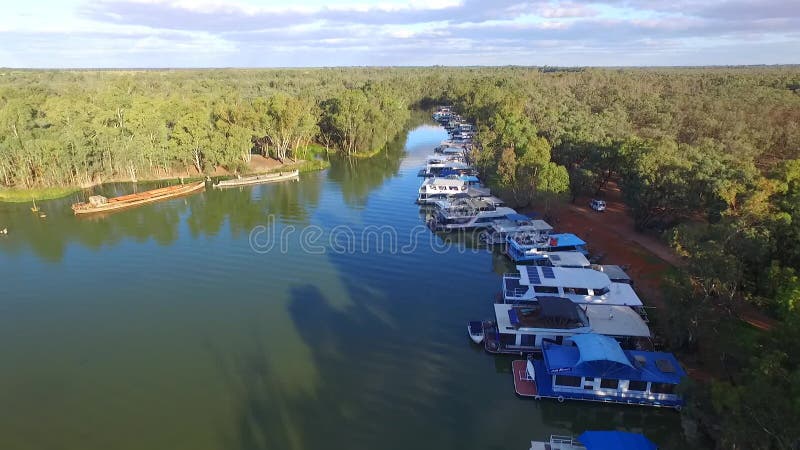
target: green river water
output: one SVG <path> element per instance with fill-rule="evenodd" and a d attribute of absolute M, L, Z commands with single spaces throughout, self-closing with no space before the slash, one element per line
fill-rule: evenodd
<path fill-rule="evenodd" d="M 447 134 L 438 126 L 422 125 L 373 159 L 334 163 L 327 171 L 302 174 L 300 181 L 197 194 L 98 218 L 75 218 L 68 206 L 86 194 L 40 203 L 45 219 L 32 214 L 28 205 L 0 204 L 0 227 L 10 230 L 0 243 L 0 450 L 78 449 L 82 450 L 429 449 L 528 449 L 532 439 L 545 439 L 551 434 L 578 434 L 587 429 L 621 429 L 645 433 L 664 448 L 680 448 L 681 417 L 672 410 L 528 400 L 515 397 L 509 359 L 491 357 L 468 340 L 465 322 L 490 317 L 501 274 L 511 268 L 502 255 L 456 243 L 449 246 L 424 228 L 420 208 L 413 203 L 421 180 L 416 176 L 426 156 Z M 122 183 L 97 189 L 108 196 L 131 192 L 134 186 Z"/>

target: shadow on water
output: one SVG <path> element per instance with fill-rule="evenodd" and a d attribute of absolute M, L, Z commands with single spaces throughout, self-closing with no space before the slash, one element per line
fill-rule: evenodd
<path fill-rule="evenodd" d="M 250 351 L 225 364 L 230 386 L 235 386 L 240 404 L 237 408 L 237 436 L 230 438 L 230 447 L 243 450 L 336 448 L 367 449 L 379 448 L 390 449 L 420 448 L 424 433 L 424 448 L 453 448 L 462 440 L 450 432 L 437 432 L 436 426 L 452 430 L 462 426 L 469 427 L 470 415 L 441 415 L 441 404 L 455 406 L 457 410 L 468 410 L 467 402 L 442 387 L 452 382 L 447 378 L 445 349 L 432 344 L 429 349 L 421 348 L 419 336 L 396 329 L 387 337 L 386 324 L 374 315 L 370 290 L 347 284 L 355 304 L 345 312 L 330 306 L 329 301 L 317 285 L 301 285 L 291 289 L 289 308 L 291 318 L 303 339 L 312 350 L 314 365 L 320 369 L 320 380 L 313 395 L 294 392 L 276 384 L 262 346 L 255 344 Z M 414 358 L 408 358 L 408 351 L 413 348 Z M 257 342 L 261 336 L 255 335 L 252 341 Z"/>

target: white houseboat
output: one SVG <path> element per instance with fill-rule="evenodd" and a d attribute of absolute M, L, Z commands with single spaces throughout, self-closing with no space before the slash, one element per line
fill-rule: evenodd
<path fill-rule="evenodd" d="M 605 273 L 593 269 L 557 267 L 517 265 L 518 274 L 505 274 L 503 278 L 503 298 L 506 303 L 533 302 L 539 296 L 561 296 L 580 304 L 601 304 L 640 308 L 644 305 L 629 283 L 613 283 Z"/>
<path fill-rule="evenodd" d="M 433 203 L 436 207 L 428 223 L 431 228 L 438 231 L 453 231 L 489 227 L 493 221 L 503 219 L 510 215 L 518 214 L 514 209 L 502 206 L 502 200 L 491 196 L 476 198 L 457 198 L 449 200 L 440 200 Z"/>
<path fill-rule="evenodd" d="M 506 218 L 506 219 L 493 222 L 484 233 L 481 234 L 480 239 L 484 242 L 490 245 L 495 245 L 504 244 L 509 235 L 523 234 L 531 236 L 540 236 L 542 240 L 546 240 L 554 229 L 545 221 L 531 218 L 521 214 L 517 214 Z"/>
<path fill-rule="evenodd" d="M 485 350 L 490 353 L 515 354 L 533 353 L 540 350 L 545 342 L 570 343 L 574 335 L 594 333 L 613 337 L 618 340 L 627 348 L 648 348 L 652 345 L 650 329 L 636 312 L 627 307 L 579 305 L 567 299 L 556 297 L 541 297 L 537 303 L 521 305 L 503 304 L 494 304 L 495 314 L 494 320 L 483 322 Z"/>
<path fill-rule="evenodd" d="M 419 189 L 417 203 L 420 204 L 432 204 L 440 200 L 446 200 L 455 197 L 487 197 L 491 196 L 491 192 L 488 188 L 474 187 L 459 177 L 450 177 L 444 178 L 436 177 L 434 178 L 426 178 Z"/>
<path fill-rule="evenodd" d="M 444 162 L 428 163 L 425 168 L 420 170 L 418 174 L 419 177 L 444 177 L 452 175 L 475 175 L 475 171 L 473 167 L 466 163 L 457 161 L 442 161 Z"/>

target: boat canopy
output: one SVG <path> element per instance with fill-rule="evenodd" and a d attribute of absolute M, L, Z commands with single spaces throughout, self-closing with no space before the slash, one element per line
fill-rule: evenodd
<path fill-rule="evenodd" d="M 538 301 L 541 308 L 541 316 L 552 319 L 563 319 L 577 321 L 579 318 L 575 305 L 571 300 L 559 297 L 539 297 Z"/>
<path fill-rule="evenodd" d="M 617 342 L 611 338 L 594 334 L 572 336 L 576 346 L 555 345 L 549 342 L 543 344 L 544 365 L 550 374 L 567 375 L 582 377 L 599 377 L 613 379 L 678 384 L 686 374 L 674 356 L 670 353 L 638 351 L 623 351 Z"/>
<path fill-rule="evenodd" d="M 613 362 L 633 368 L 633 367 L 616 340 L 606 336 L 594 334 L 573 336 L 573 341 L 577 346 L 580 354 L 577 365 L 601 361 L 606 362 Z"/>
<path fill-rule="evenodd" d="M 529 217 L 522 214 L 512 214 L 506 217 L 510 220 L 515 221 L 529 221 L 530 219 Z"/>
<path fill-rule="evenodd" d="M 590 267 L 591 263 L 583 253 L 572 251 L 573 252 L 565 251 L 563 252 L 543 252 L 543 256 L 549 259 L 550 263 L 555 267 L 563 267 L 586 268 Z"/>
<path fill-rule="evenodd" d="M 476 183 L 480 181 L 478 177 L 473 175 L 462 175 L 458 178 L 462 181 L 470 183 Z"/>
<path fill-rule="evenodd" d="M 551 247 L 560 247 L 573 246 L 578 247 L 586 245 L 586 242 L 581 239 L 577 236 L 571 233 L 563 233 L 561 234 L 554 234 L 550 236 L 551 242 Z"/>
<path fill-rule="evenodd" d="M 588 450 L 657 450 L 657 446 L 651 441 L 641 434 L 617 431 L 586 431 L 576 439 Z"/>

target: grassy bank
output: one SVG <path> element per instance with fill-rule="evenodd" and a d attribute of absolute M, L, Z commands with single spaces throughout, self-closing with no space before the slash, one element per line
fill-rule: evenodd
<path fill-rule="evenodd" d="M 48 200 L 63 197 L 71 194 L 80 190 L 80 188 L 74 187 L 50 187 L 46 188 L 20 189 L 0 189 L 0 202 L 12 202 L 16 203 L 31 202 L 34 200 Z"/>

